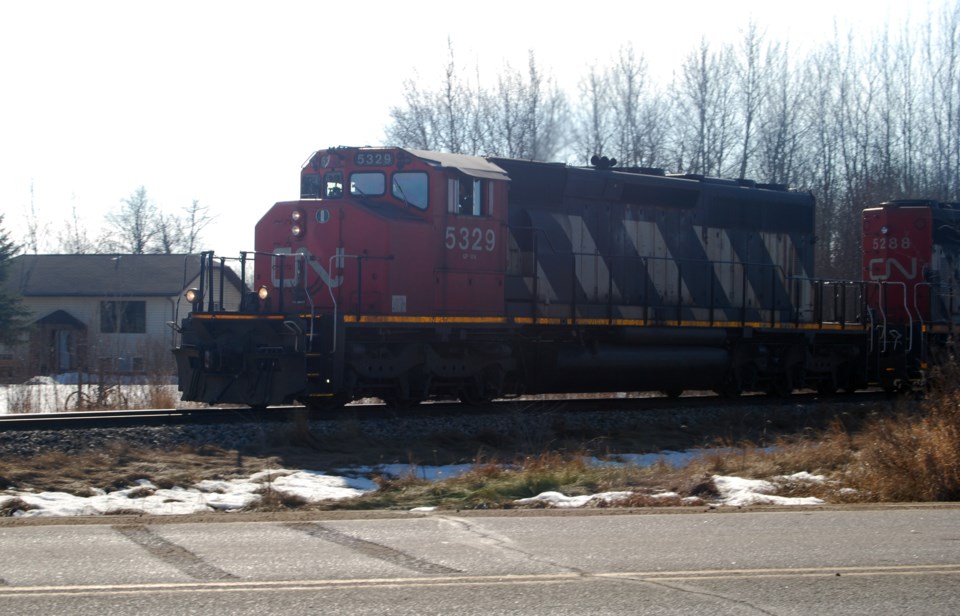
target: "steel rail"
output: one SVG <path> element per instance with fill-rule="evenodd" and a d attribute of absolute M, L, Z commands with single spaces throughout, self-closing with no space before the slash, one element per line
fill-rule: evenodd
<path fill-rule="evenodd" d="M 311 411 L 301 406 L 283 406 L 263 408 L 203 408 L 181 409 L 115 410 L 0 415 L 0 431 L 35 430 L 63 430 L 128 427 L 142 427 L 285 422 L 304 415 L 312 419 L 333 421 L 352 418 L 387 419 L 467 415 L 528 414 L 590 412 L 659 411 L 664 413 L 721 407 L 764 408 L 823 403 L 840 404 L 861 404 L 891 400 L 889 395 L 875 389 L 851 394 L 822 395 L 813 393 L 802 393 L 781 397 L 758 394 L 727 398 L 709 394 L 684 396 L 677 398 L 658 396 L 630 397 L 527 397 L 494 401 L 483 405 L 471 406 L 456 402 L 429 402 L 405 409 L 394 409 L 382 404 L 351 404 L 338 410 L 325 412 Z"/>

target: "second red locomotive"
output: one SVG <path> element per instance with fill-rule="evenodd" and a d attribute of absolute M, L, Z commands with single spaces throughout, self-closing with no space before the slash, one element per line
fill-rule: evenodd
<path fill-rule="evenodd" d="M 729 395 L 758 390 L 784 394 L 803 387 L 829 391 L 879 385 L 892 389 L 923 380 L 934 352 L 948 344 L 960 307 L 955 305 L 957 218 L 952 205 L 927 202 L 894 202 L 864 211 L 864 280 L 827 282 L 814 277 L 814 198 L 809 194 L 777 186 L 598 164 L 592 167 L 448 154 L 401 148 L 333 148 L 316 152 L 302 168 L 300 200 L 275 204 L 256 225 L 255 251 L 243 254 L 237 265 L 245 276 L 252 271 L 253 290 L 237 307 L 215 301 L 210 273 L 222 259 L 208 252 L 191 313 L 180 323 L 181 341 L 175 351 L 183 400 L 260 406 L 296 402 L 324 408 L 371 395 L 400 406 L 438 397 L 455 397 L 471 402 L 521 393 L 714 390 Z"/>

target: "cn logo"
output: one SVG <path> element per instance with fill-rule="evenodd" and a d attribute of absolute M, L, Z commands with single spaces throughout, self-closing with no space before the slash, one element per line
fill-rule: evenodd
<path fill-rule="evenodd" d="M 292 253 L 289 248 L 278 248 L 271 257 L 271 277 L 273 285 L 279 287 L 280 283 L 279 275 L 280 269 L 279 263 L 282 255 L 296 255 L 295 258 L 286 258 L 285 269 L 295 275 L 291 276 L 284 274 L 283 286 L 288 287 L 298 286 L 298 280 L 305 261 L 317 275 L 328 287 L 335 288 L 340 286 L 344 280 L 342 274 L 334 277 L 326 270 L 318 258 L 313 256 L 308 250 L 302 248 L 296 253 Z M 335 259 L 335 267 L 343 267 L 344 255 L 342 248 L 336 248 Z"/>
<path fill-rule="evenodd" d="M 871 259 L 868 264 L 868 272 L 871 281 L 885 281 L 890 279 L 895 269 L 900 272 L 902 278 L 906 280 L 914 280 L 917 276 L 917 260 L 915 257 L 910 259 L 910 269 L 905 268 L 901 262 L 895 258 L 879 258 Z"/>

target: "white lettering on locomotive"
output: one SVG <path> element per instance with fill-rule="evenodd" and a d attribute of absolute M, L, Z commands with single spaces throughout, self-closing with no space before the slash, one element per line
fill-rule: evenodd
<path fill-rule="evenodd" d="M 494 252 L 496 245 L 496 232 L 492 229 L 488 229 L 484 230 L 477 227 L 472 228 L 448 226 L 445 231 L 445 247 L 449 250 L 458 249 L 462 251 L 484 252 Z"/>
<path fill-rule="evenodd" d="M 884 281 L 889 280 L 894 269 L 899 270 L 905 280 L 914 280 L 917 276 L 917 258 L 911 258 L 911 266 L 909 272 L 897 258 L 875 258 L 870 260 L 868 264 L 869 276 L 872 281 Z"/>
<path fill-rule="evenodd" d="M 343 275 L 334 277 L 325 269 L 319 259 L 311 254 L 307 249 L 301 248 L 295 253 L 302 256 L 289 260 L 297 263 L 288 263 L 289 271 L 293 276 L 284 273 L 283 287 L 290 287 L 297 286 L 303 283 L 297 281 L 304 261 L 309 264 L 311 268 L 326 285 L 332 288 L 339 287 L 343 282 Z M 273 286 L 280 287 L 280 268 L 279 263 L 281 255 L 289 255 L 293 254 L 289 248 L 277 248 L 271 258 L 271 275 Z M 343 248 L 337 248 L 335 255 L 336 267 L 343 267 Z"/>

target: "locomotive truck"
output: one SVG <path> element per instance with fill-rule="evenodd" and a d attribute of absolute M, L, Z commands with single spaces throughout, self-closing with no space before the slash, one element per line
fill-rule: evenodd
<path fill-rule="evenodd" d="M 301 168 L 301 199 L 273 204 L 256 225 L 254 250 L 232 259 L 204 252 L 198 286 L 186 293 L 192 310 L 178 325 L 179 343 L 174 350 L 183 400 L 263 406 L 298 402 L 320 410 L 375 396 L 398 408 L 433 398 L 457 398 L 471 404 L 503 396 L 543 393 L 712 390 L 728 396 L 756 390 L 782 395 L 803 387 L 828 392 L 878 386 L 893 390 L 922 384 L 935 357 L 949 353 L 960 307 L 954 299 L 958 278 L 959 204 L 897 200 L 864 210 L 862 280 L 825 280 L 815 277 L 815 201 L 811 194 L 777 185 L 664 172 L 660 169 L 619 167 L 602 157 L 590 167 L 385 147 L 336 147 L 315 152 Z M 253 283 L 235 306 L 226 306 L 217 279 L 227 264 Z"/>

